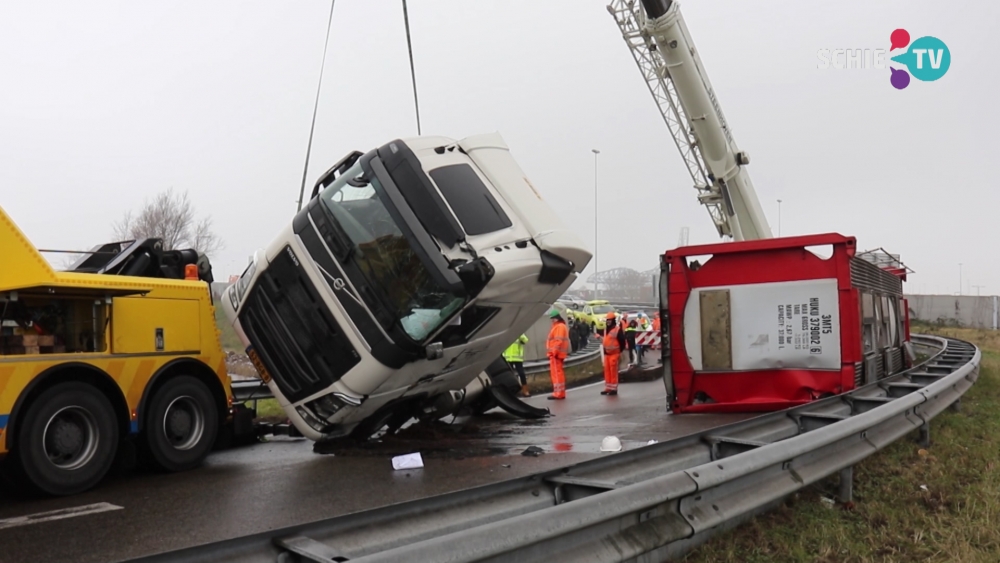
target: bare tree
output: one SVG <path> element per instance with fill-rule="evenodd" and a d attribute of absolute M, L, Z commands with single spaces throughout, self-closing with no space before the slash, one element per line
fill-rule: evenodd
<path fill-rule="evenodd" d="M 158 194 L 151 200 L 146 201 L 138 214 L 127 212 L 113 227 L 113 236 L 118 240 L 131 240 L 143 238 L 158 238 L 162 239 L 165 250 L 185 248 L 193 248 L 209 256 L 224 248 L 221 240 L 212 230 L 210 217 L 205 217 L 197 220 L 194 207 L 186 192 L 177 195 L 172 188 Z"/>

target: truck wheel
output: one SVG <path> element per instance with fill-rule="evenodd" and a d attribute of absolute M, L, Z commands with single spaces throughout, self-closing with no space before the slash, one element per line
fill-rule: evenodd
<path fill-rule="evenodd" d="M 204 383 L 191 376 L 179 376 L 168 381 L 156 391 L 147 408 L 144 431 L 144 448 L 147 459 L 160 469 L 173 472 L 188 470 L 200 464 L 210 452 L 217 435 L 219 414 L 213 396 Z"/>
<path fill-rule="evenodd" d="M 114 460 L 119 438 L 119 429 L 111 403 L 100 391 L 84 383 L 73 382 L 56 385 L 45 391 L 31 403 L 17 430 L 13 459 L 17 476 L 40 491 L 50 495 L 69 495 L 81 492 L 94 486 L 106 475 Z"/>

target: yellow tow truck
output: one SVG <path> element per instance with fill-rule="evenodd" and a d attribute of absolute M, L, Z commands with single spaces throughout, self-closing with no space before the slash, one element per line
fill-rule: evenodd
<path fill-rule="evenodd" d="M 4 471 L 17 481 L 50 495 L 74 494 L 95 486 L 118 459 L 140 457 L 163 471 L 182 471 L 200 464 L 212 448 L 221 429 L 231 427 L 234 411 L 245 429 L 244 413 L 233 408 L 233 397 L 216 326 L 210 289 L 211 267 L 206 258 L 191 250 L 164 251 L 158 238 L 98 245 L 67 271 L 55 271 L 1 208 L 0 211 L 0 453 Z"/>

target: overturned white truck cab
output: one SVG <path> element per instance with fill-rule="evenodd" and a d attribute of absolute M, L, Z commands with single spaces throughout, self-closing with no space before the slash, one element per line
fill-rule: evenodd
<path fill-rule="evenodd" d="M 591 260 L 591 253 L 576 234 L 567 229 L 523 173 L 499 133 L 454 140 L 442 137 L 423 137 L 393 141 L 367 153 L 353 152 L 320 177 L 308 204 L 265 250 L 258 251 L 238 282 L 228 288 L 221 303 L 261 375 L 298 430 L 308 438 L 366 437 L 387 426 L 397 426 L 412 418 L 439 418 L 455 412 L 475 393 L 491 386 L 486 372 L 509 344 L 541 317 Z"/>

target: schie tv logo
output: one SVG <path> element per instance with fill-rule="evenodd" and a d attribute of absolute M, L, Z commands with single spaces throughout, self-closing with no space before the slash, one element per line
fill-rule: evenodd
<path fill-rule="evenodd" d="M 910 84 L 911 75 L 918 80 L 928 82 L 937 80 L 944 76 L 950 67 L 951 58 L 950 51 L 945 43 L 936 37 L 928 36 L 920 37 L 911 43 L 909 31 L 902 29 L 897 29 L 890 34 L 890 50 L 880 49 L 820 49 L 817 55 L 820 61 L 818 68 L 853 69 L 890 69 L 890 84 L 897 89 L 904 89 Z M 885 59 L 888 53 L 897 49 L 906 49 L 906 51 L 891 58 L 891 62 L 905 66 L 906 70 L 888 66 Z"/>

